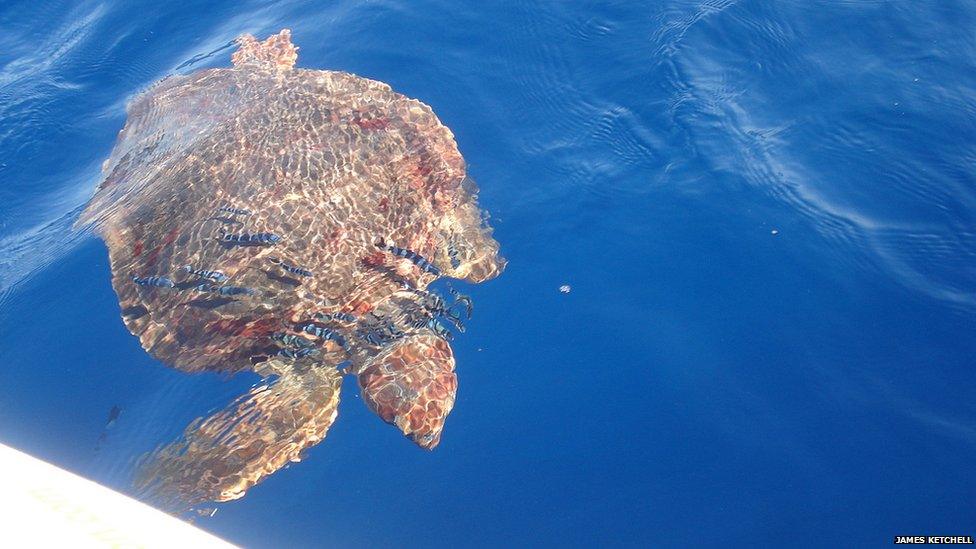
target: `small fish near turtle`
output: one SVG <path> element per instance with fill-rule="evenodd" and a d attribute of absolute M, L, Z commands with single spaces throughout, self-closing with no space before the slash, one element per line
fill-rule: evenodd
<path fill-rule="evenodd" d="M 221 410 L 191 423 L 178 439 L 143 457 L 135 485 L 141 497 L 173 512 L 239 498 L 273 472 L 301 458 L 305 450 L 323 440 L 337 416 L 342 374 L 356 376 L 365 405 L 423 449 L 439 445 L 447 416 L 454 406 L 458 382 L 445 314 L 461 319 L 456 307 L 425 302 L 426 287 L 443 276 L 476 284 L 497 277 L 506 267 L 452 133 L 427 105 L 393 91 L 388 84 L 337 71 L 296 69 L 297 50 L 287 29 L 262 41 L 245 34 L 238 39 L 231 66 L 167 77 L 130 101 L 126 123 L 103 170 L 103 180 L 78 222 L 94 228 L 108 247 L 113 283 L 127 327 L 150 355 L 181 372 L 257 373 L 264 380 Z M 454 301 L 470 317 L 471 299 Z M 267 275 L 276 269 L 287 276 Z"/>

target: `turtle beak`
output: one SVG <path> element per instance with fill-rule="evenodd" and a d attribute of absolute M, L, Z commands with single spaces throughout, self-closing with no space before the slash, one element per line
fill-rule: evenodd
<path fill-rule="evenodd" d="M 428 450 L 433 450 L 440 442 L 442 426 L 435 432 L 431 432 L 420 435 L 417 433 L 412 434 L 411 437 L 417 445 Z"/>
<path fill-rule="evenodd" d="M 447 342 L 437 336 L 424 334 L 407 338 L 388 351 L 378 356 L 361 371 L 358 377 L 364 400 L 369 407 L 386 422 L 396 425 L 403 433 L 421 447 L 430 450 L 439 444 L 445 421 L 454 404 L 457 386 L 453 354 Z"/>

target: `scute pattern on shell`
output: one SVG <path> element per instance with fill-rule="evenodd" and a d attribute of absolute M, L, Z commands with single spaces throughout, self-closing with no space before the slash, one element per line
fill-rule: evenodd
<path fill-rule="evenodd" d="M 391 348 L 378 348 L 353 336 L 354 327 L 341 327 L 349 346 L 322 341 L 322 354 L 290 363 L 274 355 L 273 333 L 292 331 L 315 313 L 382 313 L 397 321 L 420 299 L 404 287 L 422 290 L 437 277 L 376 247 L 379 238 L 414 251 L 437 265 L 444 276 L 478 282 L 497 276 L 506 265 L 476 200 L 477 188 L 469 178 L 453 136 L 427 105 L 392 91 L 388 85 L 342 72 L 294 69 L 297 52 L 286 29 L 262 42 L 248 35 L 240 37 L 233 68 L 208 70 L 164 79 L 129 104 L 127 122 L 103 170 L 105 178 L 79 222 L 94 224 L 108 246 L 113 279 L 126 325 L 154 357 L 185 372 L 251 370 L 278 377 L 268 390 L 281 393 L 273 397 L 255 392 L 215 416 L 190 426 L 182 439 L 148 457 L 139 483 L 154 493 L 189 502 L 232 499 L 319 440 L 334 420 L 338 396 L 337 377 L 320 373 L 348 359 L 350 373 L 358 375 L 367 402 L 384 420 L 393 423 L 425 449 L 439 443 L 443 422 L 453 406 L 457 384 L 450 346 L 427 328 L 412 329 Z M 257 295 L 226 296 L 194 290 L 199 281 L 179 270 L 185 265 L 222 271 L 229 285 L 253 289 Z M 223 234 L 271 233 L 282 238 L 276 245 L 243 246 L 222 240 Z M 173 277 L 178 288 L 168 291 L 132 284 L 132 275 Z M 314 276 L 298 279 L 277 268 L 274 258 L 313 272 Z M 221 206 L 250 211 L 247 215 L 221 212 Z M 234 425 L 233 444 L 220 430 Z M 301 411 L 293 411 L 288 402 L 301 402 Z"/>

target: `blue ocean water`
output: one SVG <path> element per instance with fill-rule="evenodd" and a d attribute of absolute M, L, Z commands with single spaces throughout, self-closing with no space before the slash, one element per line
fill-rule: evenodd
<path fill-rule="evenodd" d="M 439 448 L 421 451 L 365 408 L 353 380 L 346 380 L 338 422 L 307 457 L 197 524 L 231 541 L 253 547 L 382 546 L 545 546 L 888 545 L 893 535 L 973 534 L 976 320 L 976 7 L 967 2 L 834 1 L 825 3 L 715 0 L 643 2 L 295 1 L 275 2 L 7 2 L 0 10 L 0 441 L 121 490 L 129 490 L 134 458 L 179 434 L 188 421 L 226 403 L 256 380 L 252 377 L 186 376 L 149 358 L 121 323 L 102 241 L 71 229 L 125 120 L 125 101 L 165 75 L 230 64 L 227 43 L 244 31 L 262 36 L 291 27 L 302 67 L 342 70 L 380 80 L 427 103 L 454 132 L 510 264 L 500 279 L 472 288 L 476 317 L 455 344 L 461 389 Z M 111 429 L 104 428 L 113 405 L 123 412 Z"/>

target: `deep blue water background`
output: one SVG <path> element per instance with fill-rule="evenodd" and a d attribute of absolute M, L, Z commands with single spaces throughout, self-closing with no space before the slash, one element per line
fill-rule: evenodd
<path fill-rule="evenodd" d="M 229 49 L 177 70 L 246 31 L 262 36 L 291 27 L 302 67 L 344 70 L 382 81 L 429 104 L 455 133 L 510 264 L 502 278 L 474 288 L 475 320 L 455 344 L 461 389 L 439 449 L 427 454 L 369 413 L 348 379 L 337 425 L 305 461 L 277 474 L 200 525 L 234 542 L 259 547 L 305 546 L 742 545 L 888 545 L 895 534 L 974 534 L 976 407 L 973 401 L 976 310 L 976 6 L 969 2 L 801 1 L 533 2 L 414 1 L 330 2 L 6 2 L 0 11 L 0 440 L 118 489 L 127 489 L 135 457 L 176 436 L 189 421 L 244 391 L 255 379 L 182 375 L 149 358 L 121 323 L 102 242 L 69 227 L 98 182 L 98 167 L 112 148 L 128 98 L 164 75 L 229 64 Z M 102 445 L 97 443 L 113 404 L 124 410 Z"/>

